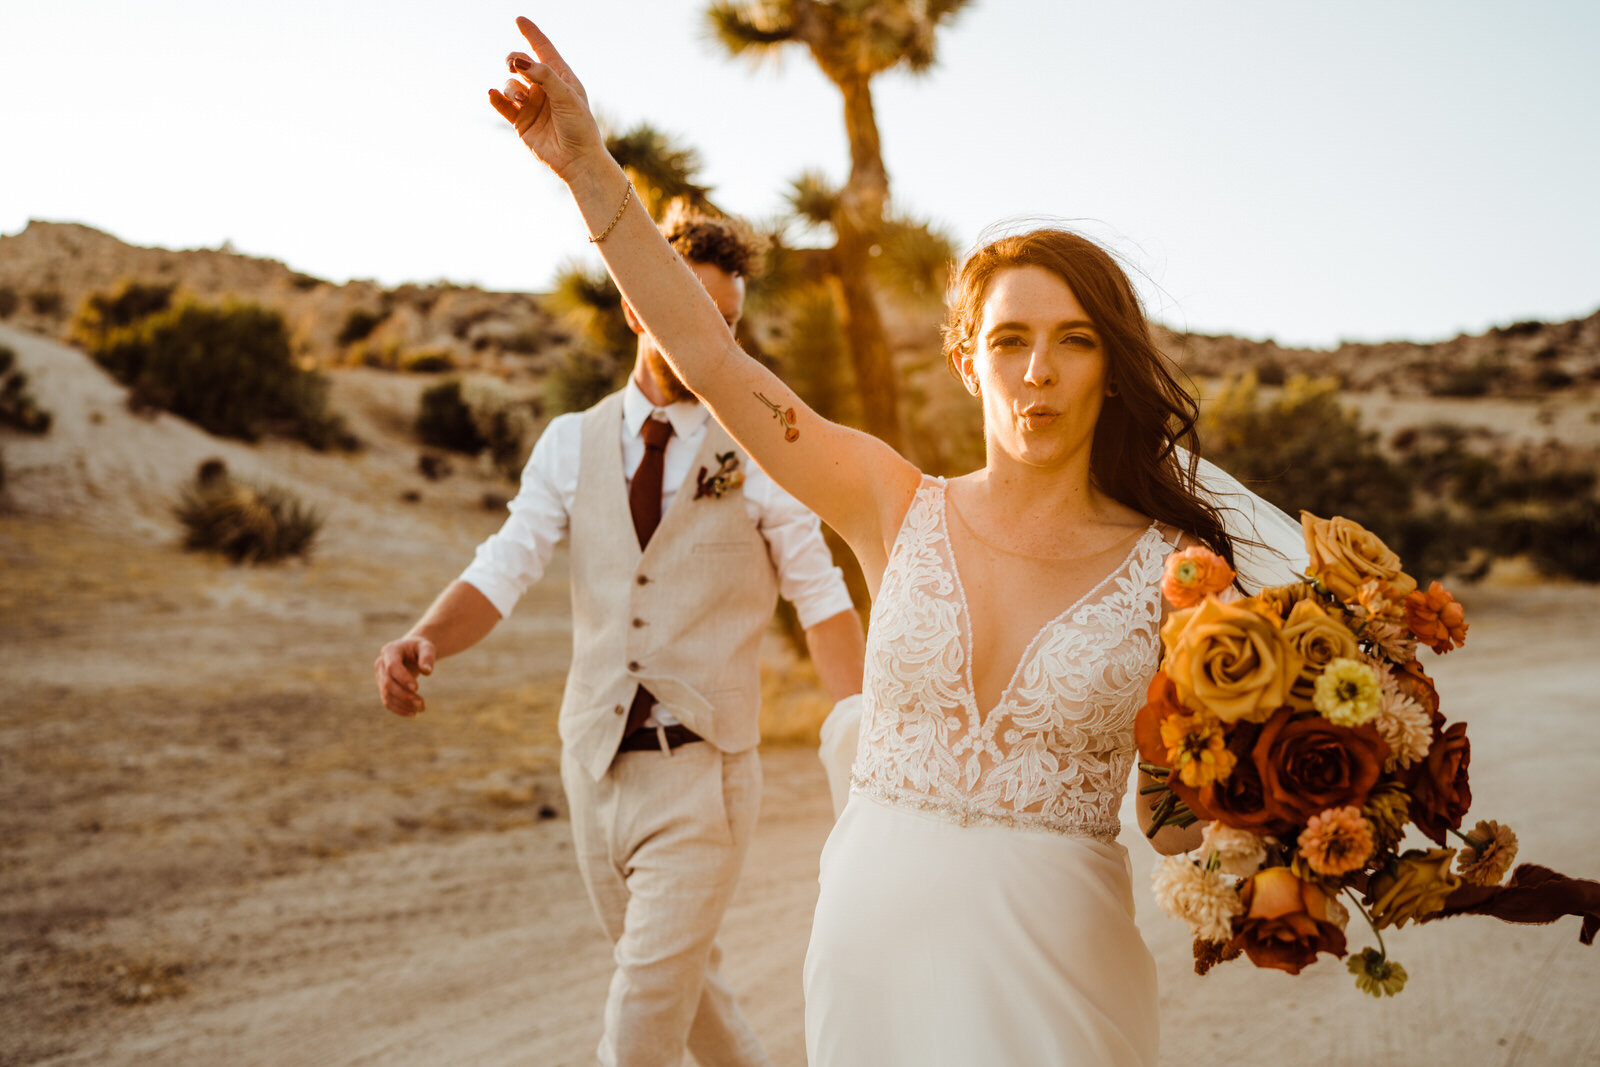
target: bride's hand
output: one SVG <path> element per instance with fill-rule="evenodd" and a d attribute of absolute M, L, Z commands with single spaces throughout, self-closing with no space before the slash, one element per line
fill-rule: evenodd
<path fill-rule="evenodd" d="M 603 139 L 589 107 L 583 86 L 550 41 L 531 20 L 519 16 L 516 23 L 535 55 L 515 51 L 506 58 L 508 68 L 515 77 L 507 81 L 503 90 L 489 90 L 489 100 L 497 112 L 514 126 L 523 143 L 560 177 L 570 182 L 573 168 L 587 158 L 605 154 Z"/>

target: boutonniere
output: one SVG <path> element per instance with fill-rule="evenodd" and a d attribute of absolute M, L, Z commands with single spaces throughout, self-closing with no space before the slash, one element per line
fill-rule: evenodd
<path fill-rule="evenodd" d="M 720 498 L 727 492 L 742 485 L 744 480 L 744 473 L 739 469 L 740 463 L 738 455 L 733 451 L 715 455 L 720 465 L 716 473 L 710 473 L 707 467 L 701 466 L 697 476 L 697 490 L 695 496 L 696 500 L 706 497 Z"/>

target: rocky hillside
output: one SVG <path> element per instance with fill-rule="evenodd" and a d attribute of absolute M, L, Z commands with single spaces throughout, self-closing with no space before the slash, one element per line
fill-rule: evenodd
<path fill-rule="evenodd" d="M 176 283 L 180 290 L 209 301 L 231 297 L 279 309 L 289 326 L 297 352 L 323 365 L 354 364 L 394 367 L 422 355 L 446 355 L 453 364 L 509 372 L 542 370 L 549 359 L 565 350 L 567 337 L 533 294 L 491 292 L 443 283 L 385 288 L 364 280 L 337 285 L 293 270 L 276 260 L 247 256 L 224 249 L 172 250 L 134 246 L 85 225 L 34 220 L 19 234 L 0 237 L 0 318 L 18 328 L 61 337 L 86 293 L 110 289 L 123 279 Z"/>
<path fill-rule="evenodd" d="M 0 318 L 20 328 L 60 337 L 85 293 L 110 288 L 124 278 L 172 282 L 202 298 L 236 297 L 280 309 L 289 323 L 298 351 L 319 363 L 397 367 L 420 358 L 445 354 L 455 365 L 494 370 L 502 374 L 540 373 L 567 350 L 569 337 L 533 294 L 491 292 L 443 283 L 382 288 L 364 280 L 337 285 L 293 271 L 279 261 L 242 255 L 224 249 L 175 251 L 133 246 L 87 226 L 33 220 L 20 234 L 0 237 Z M 1435 343 L 1345 344 L 1331 350 L 1281 348 L 1275 342 L 1158 330 L 1158 342 L 1193 375 L 1225 376 L 1252 370 L 1268 385 L 1294 373 L 1338 377 L 1347 387 L 1406 396 L 1587 396 L 1600 389 L 1600 311 L 1586 318 L 1558 323 L 1524 322 Z M 912 323 L 906 314 L 891 313 L 897 349 L 938 349 L 932 323 L 919 321 L 928 314 L 919 308 Z"/>

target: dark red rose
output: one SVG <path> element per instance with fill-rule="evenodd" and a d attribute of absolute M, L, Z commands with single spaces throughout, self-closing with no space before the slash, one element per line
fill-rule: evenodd
<path fill-rule="evenodd" d="M 1273 817 L 1301 826 L 1312 816 L 1330 808 L 1362 805 L 1379 777 L 1390 748 L 1370 724 L 1352 728 L 1338 726 L 1316 714 L 1297 714 L 1283 708 L 1264 724 L 1250 755 L 1259 773 L 1264 794 L 1263 807 Z"/>
<path fill-rule="evenodd" d="M 1426 758 L 1411 765 L 1406 780 L 1411 819 L 1422 833 L 1437 844 L 1444 845 L 1448 829 L 1459 829 L 1472 801 L 1467 769 L 1470 762 L 1470 743 L 1466 735 L 1466 724 L 1458 721 L 1445 729 L 1443 715 L 1435 712 L 1432 718 L 1433 739 Z"/>
<path fill-rule="evenodd" d="M 1318 952 L 1327 952 L 1341 958 L 1346 952 L 1345 936 L 1336 924 L 1328 920 L 1327 895 L 1314 883 L 1300 881 L 1287 866 L 1263 869 L 1244 883 L 1239 893 L 1245 911 L 1231 920 L 1235 935 L 1228 945 L 1229 950 L 1242 949 L 1256 966 L 1283 970 L 1294 975 L 1315 960 Z"/>
<path fill-rule="evenodd" d="M 1175 789 L 1189 803 L 1192 810 L 1209 812 L 1209 817 L 1234 828 L 1262 834 L 1280 835 L 1292 829 L 1293 824 L 1268 808 L 1260 774 L 1250 755 L 1262 728 L 1256 724 L 1240 722 L 1229 729 L 1228 746 L 1238 760 L 1227 779 L 1199 790 Z M 1185 790 L 1197 793 L 1198 808 L 1185 795 Z"/>

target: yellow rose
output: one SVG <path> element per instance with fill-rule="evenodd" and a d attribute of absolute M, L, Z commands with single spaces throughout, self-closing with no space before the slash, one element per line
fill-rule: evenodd
<path fill-rule="evenodd" d="M 1389 599 L 1400 600 L 1416 589 L 1416 581 L 1402 571 L 1400 559 L 1382 540 L 1359 524 L 1342 517 L 1323 519 L 1302 510 L 1301 519 L 1310 562 L 1307 570 L 1345 603 L 1355 603 L 1363 583 L 1376 579 L 1387 586 Z"/>
<path fill-rule="evenodd" d="M 1247 719 L 1262 722 L 1287 701 L 1289 688 L 1301 671 L 1301 656 L 1286 643 L 1276 620 L 1243 604 L 1224 604 L 1209 595 L 1199 606 L 1170 615 L 1161 632 L 1168 653 L 1163 667 L 1183 704 L 1205 709 L 1227 724 Z"/>
<path fill-rule="evenodd" d="M 1372 876 L 1367 892 L 1370 912 L 1376 927 L 1403 926 L 1409 921 L 1419 919 L 1439 910 L 1448 898 L 1462 883 L 1450 870 L 1454 849 L 1433 849 L 1427 851 L 1411 850 L 1400 857 L 1392 874 L 1388 869 Z"/>
<path fill-rule="evenodd" d="M 1301 600 L 1293 605 L 1282 631 L 1283 639 L 1303 660 L 1302 666 L 1290 688 L 1289 705 L 1300 711 L 1312 708 L 1316 681 L 1331 662 L 1341 658 L 1355 659 L 1358 654 L 1357 638 L 1344 626 L 1313 600 Z"/>

